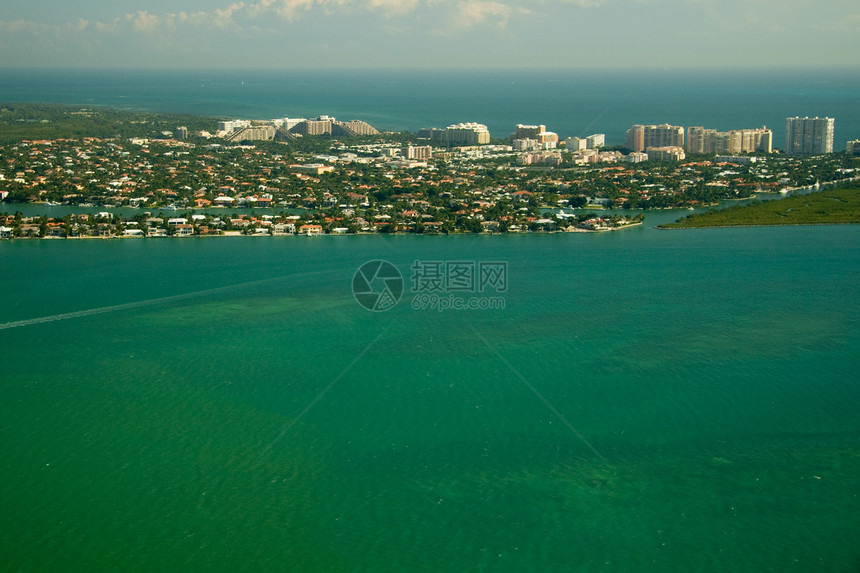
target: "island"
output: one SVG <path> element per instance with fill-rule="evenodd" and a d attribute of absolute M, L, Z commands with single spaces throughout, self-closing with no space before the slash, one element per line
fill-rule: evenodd
<path fill-rule="evenodd" d="M 793 225 L 848 224 L 860 224 L 860 181 L 851 181 L 828 189 L 766 201 L 754 201 L 745 205 L 734 205 L 726 208 L 691 214 L 675 222 L 658 225 L 662 229 L 678 229 L 718 227 Z"/>

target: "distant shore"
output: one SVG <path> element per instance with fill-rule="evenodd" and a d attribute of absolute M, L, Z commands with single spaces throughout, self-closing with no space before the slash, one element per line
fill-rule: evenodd
<path fill-rule="evenodd" d="M 853 224 L 860 224 L 860 181 L 848 181 L 840 186 L 803 195 L 789 196 L 784 198 L 729 207 L 725 209 L 692 214 L 677 221 L 656 226 L 660 229 L 672 229 L 780 226 Z"/>

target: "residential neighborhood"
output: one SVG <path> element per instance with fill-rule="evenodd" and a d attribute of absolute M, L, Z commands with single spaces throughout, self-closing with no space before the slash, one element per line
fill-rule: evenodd
<path fill-rule="evenodd" d="M 517 125 L 509 140 L 491 140 L 481 124 L 457 124 L 449 128 L 396 133 L 291 135 L 283 139 L 241 140 L 199 132 L 193 137 L 183 130 L 156 133 L 146 137 L 87 137 L 13 141 L 0 145 L 0 237 L 127 237 L 387 233 L 490 233 L 613 229 L 631 224 L 641 210 L 697 207 L 855 177 L 860 161 L 854 154 L 837 153 L 815 156 L 746 153 L 739 155 L 689 154 L 682 160 L 649 160 L 647 155 L 624 148 L 605 149 L 601 134 L 557 143 L 557 136 L 542 126 Z M 82 211 L 57 217 L 24 217 L 14 206 L 21 203 L 68 206 Z"/>

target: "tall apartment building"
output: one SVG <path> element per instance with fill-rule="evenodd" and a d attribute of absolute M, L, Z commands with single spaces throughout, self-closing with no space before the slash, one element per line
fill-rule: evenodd
<path fill-rule="evenodd" d="M 352 121 L 345 122 L 333 121 L 333 135 L 375 135 L 379 133 L 378 130 L 368 123 L 361 120 L 350 120 Z"/>
<path fill-rule="evenodd" d="M 511 136 L 511 140 L 527 139 L 536 140 L 541 143 L 558 143 L 559 139 L 557 134 L 550 131 L 546 131 L 545 125 L 528 125 L 518 124 L 515 129 L 515 131 Z"/>
<path fill-rule="evenodd" d="M 587 139 L 575 137 L 568 137 L 565 142 L 565 146 L 568 151 L 578 151 L 583 150 L 587 148 Z"/>
<path fill-rule="evenodd" d="M 846 145 L 846 153 L 849 155 L 860 155 L 860 140 L 849 140 Z"/>
<path fill-rule="evenodd" d="M 273 125 L 277 127 L 285 130 L 289 130 L 300 123 L 307 120 L 304 118 L 281 118 L 272 120 Z"/>
<path fill-rule="evenodd" d="M 422 128 L 418 130 L 416 136 L 420 139 L 429 139 L 432 141 L 442 141 L 444 134 L 444 130 L 439 128 Z"/>
<path fill-rule="evenodd" d="M 297 124 L 289 130 L 292 133 L 304 135 L 330 135 L 332 132 L 332 121 L 329 119 L 308 119 Z"/>
<path fill-rule="evenodd" d="M 684 147 L 684 128 L 680 126 L 673 126 L 668 124 L 656 125 L 637 125 L 626 131 L 626 147 L 631 150 L 637 152 L 645 151 L 650 147 Z"/>
<path fill-rule="evenodd" d="M 253 125 L 236 130 L 226 135 L 225 139 L 229 141 L 245 141 L 270 140 L 274 139 L 276 128 L 272 125 Z"/>
<path fill-rule="evenodd" d="M 403 147 L 400 152 L 403 158 L 413 160 L 422 160 L 431 159 L 433 151 L 432 146 L 427 146 L 411 146 Z"/>
<path fill-rule="evenodd" d="M 831 118 L 807 118 L 794 117 L 786 119 L 786 141 L 785 152 L 789 154 L 808 154 L 813 155 L 833 152 L 834 125 L 835 120 Z"/>
<path fill-rule="evenodd" d="M 316 118 L 303 120 L 292 126 L 289 130 L 291 133 L 305 135 L 331 135 L 340 136 L 373 135 L 379 133 L 372 125 L 360 120 L 353 120 L 345 122 L 336 120 L 336 118 L 325 115 L 321 115 Z"/>
<path fill-rule="evenodd" d="M 586 147 L 589 149 L 597 149 L 605 145 L 605 134 L 593 134 L 586 137 Z"/>
<path fill-rule="evenodd" d="M 570 151 L 575 151 L 587 149 L 596 149 L 605 146 L 605 134 L 592 134 L 585 138 L 573 137 L 568 137 L 565 141 L 565 147 Z"/>
<path fill-rule="evenodd" d="M 733 130 L 726 132 L 719 132 L 714 129 L 707 129 L 697 126 L 687 128 L 687 153 L 700 153 L 735 154 L 751 152 L 765 152 L 770 153 L 772 149 L 772 131 L 764 127 L 756 129 Z"/>
<path fill-rule="evenodd" d="M 444 137 L 444 141 L 455 144 L 474 145 L 488 144 L 490 141 L 490 134 L 486 125 L 475 123 L 466 123 L 454 124 L 445 128 Z"/>
<path fill-rule="evenodd" d="M 251 123 L 250 120 L 233 120 L 229 121 L 223 121 L 218 123 L 218 131 L 226 132 L 230 132 L 245 128 L 250 127 Z"/>
<path fill-rule="evenodd" d="M 515 130 L 510 139 L 538 139 L 538 135 L 546 131 L 545 125 L 531 125 L 517 124 Z"/>

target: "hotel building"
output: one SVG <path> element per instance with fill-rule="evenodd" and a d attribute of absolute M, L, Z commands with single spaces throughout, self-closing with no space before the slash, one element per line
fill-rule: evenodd
<path fill-rule="evenodd" d="M 289 129 L 290 133 L 313 136 L 314 135 L 352 136 L 361 135 L 374 135 L 379 132 L 372 125 L 360 120 L 353 120 L 345 122 L 336 120 L 336 118 L 325 115 L 322 115 L 316 118 L 299 121 Z"/>
<path fill-rule="evenodd" d="M 684 147 L 684 128 L 680 126 L 673 126 L 668 124 L 656 125 L 637 125 L 626 131 L 626 141 L 625 146 L 632 151 L 638 152 L 645 151 L 650 147 Z"/>

